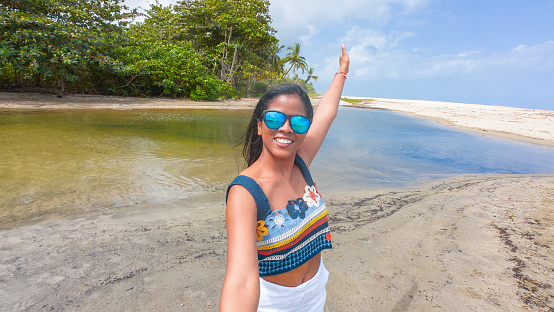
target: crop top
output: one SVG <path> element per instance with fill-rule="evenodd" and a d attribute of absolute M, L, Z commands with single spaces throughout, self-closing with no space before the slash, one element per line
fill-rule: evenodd
<path fill-rule="evenodd" d="M 311 177 L 309 170 L 300 156 L 296 155 L 295 163 L 299 168 L 307 184 L 303 197 L 288 201 L 287 206 L 281 210 L 272 211 L 266 195 L 255 180 L 247 176 L 239 175 L 232 181 L 227 190 L 227 195 L 232 185 L 240 185 L 247 189 L 255 200 L 257 207 L 257 220 L 256 232 L 259 272 L 260 276 L 276 275 L 290 271 L 300 266 L 323 250 L 332 248 L 331 239 L 326 206 Z"/>

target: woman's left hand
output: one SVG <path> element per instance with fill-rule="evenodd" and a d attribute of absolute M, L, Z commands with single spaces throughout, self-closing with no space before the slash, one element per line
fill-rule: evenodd
<path fill-rule="evenodd" d="M 341 54 L 339 58 L 339 62 L 340 66 L 339 67 L 339 71 L 344 72 L 346 75 L 349 71 L 349 61 L 350 63 L 349 57 L 347 53 L 345 45 L 343 43 Z"/>

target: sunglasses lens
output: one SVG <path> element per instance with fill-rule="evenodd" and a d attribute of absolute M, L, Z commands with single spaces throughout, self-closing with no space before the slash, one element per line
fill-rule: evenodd
<path fill-rule="evenodd" d="M 271 111 L 269 111 L 265 113 L 264 121 L 266 126 L 271 129 L 277 129 L 284 125 L 286 119 L 285 115 L 279 112 Z"/>
<path fill-rule="evenodd" d="M 299 134 L 303 134 L 307 132 L 309 130 L 310 124 L 310 120 L 302 116 L 293 116 L 291 119 L 291 127 L 293 131 Z"/>

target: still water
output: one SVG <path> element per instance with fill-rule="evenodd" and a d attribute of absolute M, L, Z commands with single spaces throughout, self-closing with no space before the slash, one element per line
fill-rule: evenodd
<path fill-rule="evenodd" d="M 323 181 L 318 183 L 322 189 L 326 181 L 336 182 L 340 187 L 356 189 L 371 187 L 402 187 L 419 181 L 466 173 L 528 174 L 539 173 L 554 173 L 554 148 L 478 134 L 443 126 L 433 121 L 390 111 L 349 108 L 341 108 L 339 115 L 333 124 L 316 159 L 311 167 L 315 175 L 325 174 Z"/>
<path fill-rule="evenodd" d="M 0 228 L 17 221 L 39 219 L 44 216 L 62 215 L 143 203 L 156 203 L 179 199 L 200 193 L 223 190 L 242 166 L 240 151 L 233 143 L 241 137 L 251 112 L 238 110 L 139 110 L 125 111 L 103 110 L 31 111 L 0 110 Z M 448 128 L 431 121 L 388 111 L 342 108 L 312 166 L 312 171 L 320 189 L 351 189 L 401 187 L 421 180 L 463 173 L 554 173 L 554 148 L 489 137 Z"/>

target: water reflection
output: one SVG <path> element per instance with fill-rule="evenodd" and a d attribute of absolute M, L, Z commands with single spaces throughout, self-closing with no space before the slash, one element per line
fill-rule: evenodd
<path fill-rule="evenodd" d="M 390 111 L 341 108 L 338 116 L 312 166 L 312 172 L 322 180 L 318 185 L 346 189 L 357 189 L 371 187 L 401 187 L 418 180 L 465 173 L 514 173 L 521 174 L 554 172 L 554 148 L 492 137 L 459 130 L 443 126 L 433 121 Z"/>
<path fill-rule="evenodd" d="M 80 111 L 3 111 L 0 115 L 0 142 L 3 152 L 0 162 L 0 225 L 22 219 L 34 218 L 47 214 L 64 214 L 145 202 L 157 202 L 182 198 L 202 192 L 224 189 L 230 178 L 238 173 L 232 143 L 242 134 L 246 125 L 246 112 L 226 110 L 146 111 Z"/>
<path fill-rule="evenodd" d="M 36 218 L 47 215 L 62 215 L 145 202 L 152 203 L 175 200 L 199 193 L 225 189 L 238 170 L 237 159 L 240 150 L 234 150 L 231 145 L 242 135 L 251 112 L 236 110 L 154 110 L 116 111 L 112 110 L 22 111 L 0 110 L 0 144 L 2 152 L 0 159 L 0 228 L 18 221 Z M 354 189 L 392 187 L 401 187 L 417 180 L 462 173 L 554 173 L 554 149 L 474 134 L 444 127 L 427 120 L 387 111 L 342 108 L 311 168 L 320 189 Z"/>

